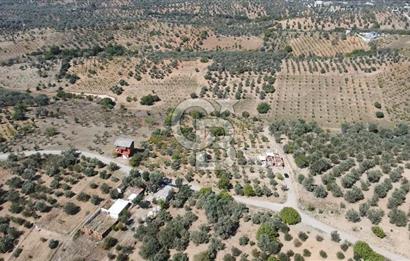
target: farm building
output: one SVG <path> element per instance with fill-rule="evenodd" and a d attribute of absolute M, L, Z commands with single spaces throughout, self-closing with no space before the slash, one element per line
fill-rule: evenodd
<path fill-rule="evenodd" d="M 124 195 L 127 200 L 131 202 L 141 194 L 145 191 L 144 190 L 143 188 L 139 188 L 129 187 L 126 191 Z"/>
<path fill-rule="evenodd" d="M 117 221 L 117 220 L 112 218 L 108 213 L 105 213 L 100 210 L 98 210 L 85 224 L 81 229 L 81 230 L 85 235 L 94 240 L 101 240 L 111 231 L 112 227 Z"/>
<path fill-rule="evenodd" d="M 120 137 L 116 139 L 114 143 L 115 148 L 115 152 L 120 155 L 121 155 L 125 158 L 127 158 L 131 157 L 134 151 L 134 142 L 132 139 L 124 137 Z"/>
<path fill-rule="evenodd" d="M 364 33 L 360 33 L 358 34 L 360 38 L 362 38 L 363 41 L 367 43 L 372 42 L 370 41 L 376 40 L 379 36 L 380 35 L 376 32 L 366 32 Z"/>
<path fill-rule="evenodd" d="M 314 7 L 327 7 L 332 5 L 332 2 L 330 1 L 315 1 L 314 3 Z"/>
<path fill-rule="evenodd" d="M 118 219 L 120 214 L 131 205 L 130 201 L 125 200 L 121 199 L 117 199 L 114 203 L 109 209 L 105 209 L 103 208 L 101 209 L 103 213 L 107 213 L 110 217 L 116 220 L 117 219 Z"/>
<path fill-rule="evenodd" d="M 173 189 L 173 187 L 169 185 L 166 185 L 157 192 L 154 194 L 146 198 L 150 200 L 154 200 L 154 199 L 158 201 L 158 200 L 167 201 L 169 198 L 170 194 Z"/>
<path fill-rule="evenodd" d="M 277 153 L 270 152 L 266 152 L 266 155 L 264 156 L 259 156 L 258 158 L 262 165 L 266 167 L 284 167 L 284 161 L 282 157 Z"/>

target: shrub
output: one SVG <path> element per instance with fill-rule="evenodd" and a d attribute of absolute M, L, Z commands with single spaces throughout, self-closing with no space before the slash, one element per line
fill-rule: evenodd
<path fill-rule="evenodd" d="M 349 243 L 347 242 L 345 242 L 341 244 L 340 247 L 345 253 L 347 251 L 349 247 Z"/>
<path fill-rule="evenodd" d="M 372 232 L 378 237 L 380 238 L 384 238 L 386 235 L 381 227 L 377 226 L 373 226 L 372 228 Z"/>
<path fill-rule="evenodd" d="M 389 213 L 388 216 L 390 219 L 390 223 L 397 225 L 395 226 L 403 227 L 407 225 L 407 219 L 408 219 L 405 212 L 399 209 L 395 208 L 396 209 L 392 209 Z"/>
<path fill-rule="evenodd" d="M 141 99 L 140 104 L 142 105 L 146 105 L 150 106 L 154 104 L 156 102 L 160 101 L 160 99 L 157 95 L 153 95 L 149 94 L 150 95 L 143 96 Z"/>
<path fill-rule="evenodd" d="M 336 254 L 337 258 L 341 260 L 343 260 L 345 257 L 345 255 L 341 252 L 339 250 Z"/>
<path fill-rule="evenodd" d="M 298 239 L 294 239 L 294 241 L 293 242 L 295 247 L 300 247 L 302 244 L 303 243 L 299 240 Z"/>
<path fill-rule="evenodd" d="M 344 194 L 344 199 L 350 203 L 354 203 L 360 200 L 364 199 L 364 196 L 362 192 L 358 187 L 354 186 L 353 185 L 352 189 L 346 191 L 345 196 Z"/>
<path fill-rule="evenodd" d="M 110 236 L 106 238 L 103 243 L 103 247 L 106 251 L 107 250 L 111 248 L 117 244 L 118 240 L 116 238 L 112 237 L 111 238 Z"/>
<path fill-rule="evenodd" d="M 298 235 L 299 239 L 303 240 L 301 241 L 306 241 L 308 239 L 308 235 L 307 234 L 303 232 L 299 232 Z"/>
<path fill-rule="evenodd" d="M 231 250 L 232 255 L 236 257 L 240 255 L 242 252 L 241 250 L 235 247 L 232 247 Z"/>
<path fill-rule="evenodd" d="M 382 107 L 382 106 L 379 102 L 375 102 L 374 105 L 377 109 L 381 109 Z"/>
<path fill-rule="evenodd" d="M 328 194 L 328 193 L 323 185 L 320 185 L 318 186 L 314 189 L 314 193 L 315 197 L 320 198 L 326 198 Z"/>
<path fill-rule="evenodd" d="M 124 90 L 121 86 L 115 85 L 110 88 L 110 89 L 113 93 L 117 95 L 121 95 L 122 94 Z"/>
<path fill-rule="evenodd" d="M 231 254 L 227 253 L 229 254 L 225 254 L 223 258 L 223 261 L 235 261 L 235 256 L 234 258 Z"/>
<path fill-rule="evenodd" d="M 306 257 L 310 257 L 311 256 L 311 252 L 307 249 L 304 249 L 303 252 L 303 256 Z"/>
<path fill-rule="evenodd" d="M 53 127 L 47 127 L 45 131 L 45 135 L 48 137 L 52 137 L 57 135 L 58 133 L 57 129 Z"/>
<path fill-rule="evenodd" d="M 258 103 L 257 110 L 260 114 L 266 114 L 271 108 L 271 107 L 268 103 L 264 102 L 263 102 L 259 104 Z"/>
<path fill-rule="evenodd" d="M 245 235 L 239 238 L 239 244 L 242 246 L 247 245 L 249 241 L 249 237 Z"/>
<path fill-rule="evenodd" d="M 76 198 L 80 201 L 86 202 L 87 201 L 90 199 L 90 196 L 87 194 L 83 192 L 80 192 L 77 196 Z"/>
<path fill-rule="evenodd" d="M 244 190 L 244 195 L 249 197 L 254 196 L 255 196 L 255 192 L 253 188 L 250 184 L 246 184 L 244 187 L 243 192 Z"/>
<path fill-rule="evenodd" d="M 115 107 L 116 103 L 112 100 L 109 98 L 105 98 L 101 99 L 98 103 L 104 107 L 106 109 L 113 109 Z"/>
<path fill-rule="evenodd" d="M 353 251 L 355 256 L 363 259 L 364 260 L 381 261 L 385 260 L 384 257 L 377 253 L 373 251 L 373 249 L 365 242 L 361 241 L 357 241 L 354 246 Z"/>
<path fill-rule="evenodd" d="M 192 231 L 190 235 L 190 238 L 193 243 L 197 245 L 201 244 L 208 243 L 209 239 L 209 236 L 207 230 L 203 229 L 201 229 L 197 231 Z"/>
<path fill-rule="evenodd" d="M 282 221 L 287 224 L 292 225 L 296 224 L 302 221 L 299 213 L 294 209 L 290 207 L 285 207 L 280 211 L 279 215 Z"/>
<path fill-rule="evenodd" d="M 48 246 L 50 249 L 54 249 L 59 245 L 59 241 L 57 240 L 55 240 L 51 239 L 48 244 Z"/>
<path fill-rule="evenodd" d="M 369 220 L 370 220 L 372 224 L 379 224 L 381 222 L 382 218 L 384 215 L 384 211 L 380 209 L 369 209 L 367 212 L 367 216 Z"/>
<path fill-rule="evenodd" d="M 74 215 L 76 214 L 81 210 L 80 207 L 71 202 L 69 202 L 65 204 L 64 209 L 65 213 L 69 214 L 70 215 Z"/>
<path fill-rule="evenodd" d="M 379 118 L 384 118 L 384 113 L 381 111 L 377 111 L 376 113 L 376 117 Z"/>
<path fill-rule="evenodd" d="M 352 209 L 349 209 L 346 213 L 345 217 L 348 221 L 353 222 L 355 223 L 360 221 L 361 219 L 359 214 L 356 210 Z"/>
<path fill-rule="evenodd" d="M 256 237 L 259 241 L 263 235 L 266 235 L 271 241 L 275 241 L 278 235 L 278 233 L 273 226 L 270 225 L 272 224 L 265 223 L 261 225 L 257 231 Z"/>
<path fill-rule="evenodd" d="M 331 231 L 331 237 L 332 241 L 339 242 L 340 242 L 341 238 L 340 240 L 340 236 L 338 232 L 337 231 L 333 231 L 332 233 Z"/>
<path fill-rule="evenodd" d="M 321 250 L 320 251 L 319 253 L 321 257 L 325 259 L 326 258 L 328 257 L 327 253 L 325 251 Z"/>

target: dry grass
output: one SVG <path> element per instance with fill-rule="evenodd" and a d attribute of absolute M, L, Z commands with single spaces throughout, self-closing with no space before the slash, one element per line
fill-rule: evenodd
<path fill-rule="evenodd" d="M 157 94 L 162 101 L 156 105 L 173 106 L 183 99 L 188 98 L 190 94 L 199 90 L 201 85 L 205 83 L 204 76 L 208 63 L 202 63 L 198 61 L 194 61 L 180 62 L 177 68 L 171 71 L 168 71 L 166 76 L 162 79 L 152 79 L 148 74 L 143 74 L 140 82 L 127 74 L 134 69 L 137 63 L 136 59 L 117 58 L 110 61 L 92 59 L 82 60 L 72 67 L 72 72 L 79 76 L 80 80 L 77 81 L 74 86 L 70 87 L 70 91 L 78 93 L 85 92 L 83 93 L 102 94 L 109 95 L 114 97 L 121 103 L 127 106 L 145 110 L 151 108 L 139 104 L 141 97 L 150 94 Z M 113 86 L 118 83 L 121 79 L 125 79 L 129 85 L 123 86 L 124 92 L 119 96 L 116 95 L 109 89 Z M 137 101 L 131 103 L 126 101 L 126 97 L 131 97 Z M 165 60 L 164 65 L 170 62 Z"/>
<path fill-rule="evenodd" d="M 217 49 L 228 50 L 256 50 L 262 47 L 263 40 L 258 37 L 241 37 L 223 36 L 219 36 L 211 35 L 203 41 L 202 47 L 207 50 L 213 50 Z"/>
<path fill-rule="evenodd" d="M 353 74 L 351 67 L 347 67 L 348 73 L 331 72 L 322 74 L 318 72 L 311 73 L 306 71 L 308 66 L 306 64 L 298 66 L 299 71 L 292 72 L 291 66 L 284 66 L 282 71 L 278 75 L 275 85 L 276 91 L 268 100 L 272 107 L 269 115 L 277 119 L 295 119 L 299 118 L 316 121 L 323 126 L 330 127 L 346 122 L 356 122 L 360 121 L 384 123 L 390 120 L 404 119 L 408 109 L 408 88 L 405 82 L 405 72 L 409 66 L 407 62 L 396 65 L 383 65 L 373 73 L 365 73 L 358 71 Z M 379 110 L 374 107 L 375 102 L 381 103 L 385 118 L 381 120 L 376 118 L 375 113 Z"/>
<path fill-rule="evenodd" d="M 361 49 L 364 50 L 368 50 L 369 46 L 365 43 L 358 37 L 354 36 L 350 36 L 345 40 L 338 39 L 333 37 L 329 39 L 318 38 L 317 36 L 311 37 L 306 36 L 302 36 L 291 40 L 289 45 L 293 48 L 293 53 L 298 56 L 303 55 L 307 56 L 311 55 L 331 57 L 337 54 L 342 54 L 351 53 L 352 51 Z"/>

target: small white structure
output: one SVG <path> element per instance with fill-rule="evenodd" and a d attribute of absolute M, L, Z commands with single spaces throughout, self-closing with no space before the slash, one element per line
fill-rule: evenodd
<path fill-rule="evenodd" d="M 375 40 L 379 37 L 379 33 L 375 32 L 366 32 L 364 33 L 359 33 L 358 35 L 361 39 L 367 43 L 371 42 L 371 41 Z"/>
<path fill-rule="evenodd" d="M 147 218 L 154 217 L 158 214 L 161 209 L 159 206 L 156 206 L 153 208 L 147 213 L 146 218 L 143 219 L 145 220 Z"/>
<path fill-rule="evenodd" d="M 319 0 L 314 2 L 314 7 L 327 7 L 332 5 L 332 1 L 321 1 Z"/>
<path fill-rule="evenodd" d="M 121 199 L 117 199 L 114 203 L 108 210 L 103 208 L 100 210 L 103 212 L 108 213 L 110 217 L 114 219 L 118 219 L 120 214 L 121 214 L 124 209 L 128 208 L 131 203 L 129 202 L 131 201 Z"/>
<path fill-rule="evenodd" d="M 258 161 L 260 161 L 263 167 L 284 167 L 284 162 L 283 158 L 278 154 L 280 153 L 276 153 L 269 151 L 267 151 L 264 157 L 263 155 L 258 156 Z"/>
<path fill-rule="evenodd" d="M 169 185 L 167 185 L 165 186 L 153 195 L 153 199 L 167 201 L 169 197 L 170 193 L 173 189 L 173 187 Z"/>
<path fill-rule="evenodd" d="M 141 194 L 144 192 L 144 189 L 140 188 L 134 188 L 130 187 L 132 188 L 128 188 L 125 193 L 125 197 L 127 197 L 127 200 L 131 202 Z"/>

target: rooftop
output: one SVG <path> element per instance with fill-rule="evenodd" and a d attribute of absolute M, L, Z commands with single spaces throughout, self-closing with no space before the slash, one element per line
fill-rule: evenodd
<path fill-rule="evenodd" d="M 153 198 L 159 199 L 166 200 L 170 193 L 173 189 L 173 187 L 169 185 L 167 185 L 165 186 L 153 195 Z"/>
<path fill-rule="evenodd" d="M 120 213 L 127 207 L 130 202 L 126 200 L 121 199 L 117 199 L 114 203 L 108 210 L 111 216 L 119 216 Z"/>
<path fill-rule="evenodd" d="M 85 227 L 98 233 L 102 234 L 104 233 L 114 225 L 116 221 L 113 219 L 108 215 L 100 212 L 99 214 L 98 214 L 87 223 L 86 222 Z"/>
<path fill-rule="evenodd" d="M 115 140 L 114 144 L 115 146 L 120 147 L 124 147 L 128 148 L 132 146 L 133 142 L 134 142 L 133 139 L 125 137 L 119 137 Z"/>

